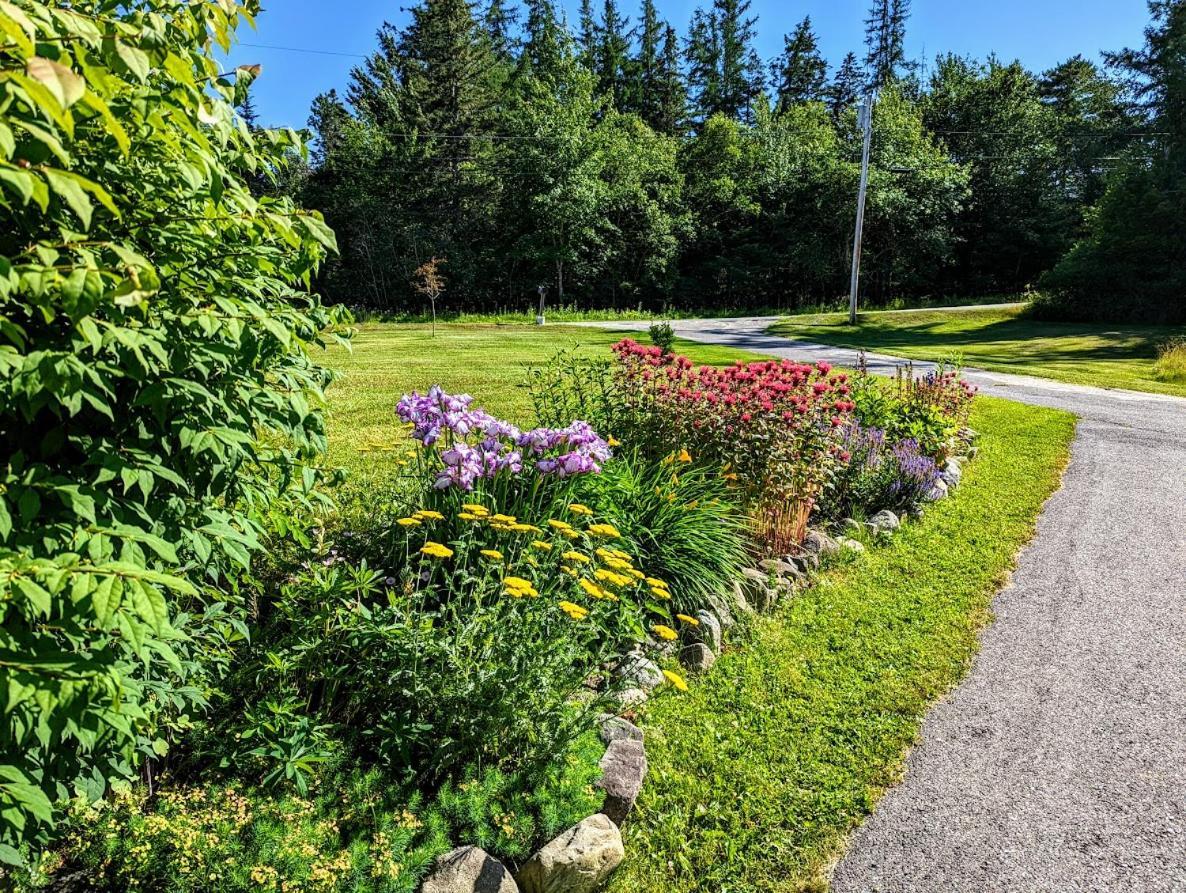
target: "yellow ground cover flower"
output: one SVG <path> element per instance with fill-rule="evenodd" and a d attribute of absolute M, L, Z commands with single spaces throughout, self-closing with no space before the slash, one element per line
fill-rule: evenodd
<path fill-rule="evenodd" d="M 418 519 L 414 517 L 406 517 L 404 518 L 398 519 L 397 524 L 405 528 L 409 528 L 421 526 L 422 522 Z"/>
<path fill-rule="evenodd" d="M 433 510 L 421 510 L 415 513 L 414 517 L 420 520 L 428 520 L 435 521 L 444 520 L 445 516 L 441 513 Z"/>
<path fill-rule="evenodd" d="M 582 504 L 575 503 L 568 506 L 569 511 L 575 514 L 589 516 L 594 514 L 590 508 Z"/>
<path fill-rule="evenodd" d="M 572 526 L 568 523 L 561 520 L 553 519 L 549 519 L 547 523 L 556 530 L 563 531 L 572 530 Z"/>
<path fill-rule="evenodd" d="M 660 624 L 652 625 L 652 631 L 660 638 L 665 640 L 672 641 L 678 638 L 676 631 L 665 625 Z"/>
<path fill-rule="evenodd" d="M 537 540 L 532 543 L 532 547 L 541 551 L 550 552 L 554 548 L 552 544 L 541 540 Z"/>
<path fill-rule="evenodd" d="M 612 525 L 607 523 L 593 524 L 588 528 L 589 532 L 597 536 L 614 539 L 621 539 L 621 533 Z"/>
<path fill-rule="evenodd" d="M 700 626 L 700 620 L 685 614 L 677 614 L 676 618 L 683 622 L 693 626 Z"/>
<path fill-rule="evenodd" d="M 689 689 L 686 681 L 679 675 L 669 670 L 663 670 L 663 675 L 671 685 L 681 692 L 687 692 Z"/>
<path fill-rule="evenodd" d="M 452 557 L 454 554 L 453 550 L 440 543 L 429 541 L 421 548 L 420 552 L 429 557 L 441 559 Z"/>
<path fill-rule="evenodd" d="M 492 549 L 482 549 L 479 554 L 494 561 L 502 561 L 504 557 L 500 551 Z"/>
<path fill-rule="evenodd" d="M 599 569 L 594 572 L 595 579 L 596 578 L 604 583 L 609 583 L 620 588 L 632 585 L 633 581 L 630 577 L 625 576 L 606 569 Z"/>
<path fill-rule="evenodd" d="M 521 598 L 525 596 L 534 597 L 540 595 L 531 582 L 520 577 L 510 576 L 503 579 L 506 594 L 516 598 Z"/>
<path fill-rule="evenodd" d="M 588 616 L 589 610 L 577 604 L 567 601 L 560 601 L 559 607 L 574 620 L 581 620 Z"/>
<path fill-rule="evenodd" d="M 586 564 L 590 563 L 590 559 L 585 555 L 579 552 L 573 551 L 567 551 L 561 556 L 564 560 L 582 564 Z"/>
<path fill-rule="evenodd" d="M 601 600 L 607 599 L 610 595 L 608 592 L 589 579 L 583 578 L 579 580 L 579 584 L 583 590 L 593 598 Z"/>

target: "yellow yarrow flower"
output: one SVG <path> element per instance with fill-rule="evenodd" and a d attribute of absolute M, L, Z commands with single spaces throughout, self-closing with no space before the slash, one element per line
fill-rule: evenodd
<path fill-rule="evenodd" d="M 442 544 L 430 541 L 421 548 L 420 552 L 429 557 L 440 559 L 448 558 L 453 556 L 455 552 Z"/>
<path fill-rule="evenodd" d="M 560 609 L 566 613 L 574 620 L 581 620 L 588 616 L 589 610 L 577 604 L 567 601 L 561 601 L 559 604 Z"/>
<path fill-rule="evenodd" d="M 589 532 L 597 536 L 614 539 L 621 539 L 621 534 L 613 525 L 605 523 L 591 525 L 588 529 Z"/>
<path fill-rule="evenodd" d="M 467 512 L 461 512 L 458 516 L 461 520 L 470 521 L 479 521 L 484 519 L 484 516 Z"/>
<path fill-rule="evenodd" d="M 569 511 L 575 514 L 588 516 L 594 514 L 592 510 L 583 504 L 575 503 L 568 506 Z"/>
<path fill-rule="evenodd" d="M 669 588 L 665 581 L 649 576 L 644 579 L 648 585 L 655 588 L 665 589 Z"/>
<path fill-rule="evenodd" d="M 663 670 L 663 675 L 671 685 L 681 692 L 687 692 L 689 689 L 686 681 L 679 675 L 669 670 Z"/>
<path fill-rule="evenodd" d="M 583 590 L 593 598 L 601 600 L 609 598 L 611 594 L 592 581 L 584 578 L 579 580 L 579 584 Z"/>
<path fill-rule="evenodd" d="M 672 641 L 678 638 L 676 631 L 665 625 L 660 624 L 652 625 L 652 631 L 660 638 L 665 640 Z"/>
<path fill-rule="evenodd" d="M 533 584 L 529 581 L 520 577 L 509 576 L 502 580 L 506 594 L 516 598 L 520 598 L 525 596 L 536 597 L 539 595 Z"/>
<path fill-rule="evenodd" d="M 655 597 L 666 600 L 671 600 L 671 595 L 667 590 L 653 587 L 649 590 Z"/>
<path fill-rule="evenodd" d="M 625 587 L 630 585 L 634 582 L 631 578 L 605 569 L 599 569 L 594 572 L 594 577 L 605 583 L 609 583 L 618 587 Z"/>
<path fill-rule="evenodd" d="M 700 620 L 685 614 L 677 614 L 676 617 L 683 622 L 693 626 L 700 626 Z"/>
<path fill-rule="evenodd" d="M 537 540 L 532 543 L 532 547 L 541 551 L 550 552 L 554 548 L 552 544 L 544 541 Z"/>
<path fill-rule="evenodd" d="M 463 504 L 462 509 L 467 512 L 478 515 L 488 515 L 489 511 L 486 507 L 479 504 L 467 503 L 469 504 Z"/>
<path fill-rule="evenodd" d="M 508 525 L 517 523 L 517 517 L 503 514 L 495 514 L 492 518 L 493 521 Z"/>
<path fill-rule="evenodd" d="M 522 523 L 518 523 L 511 525 L 510 529 L 514 532 L 519 533 L 526 533 L 541 534 L 543 531 L 539 528 L 533 525 Z"/>
<path fill-rule="evenodd" d="M 429 520 L 436 521 L 443 520 L 445 516 L 439 512 L 432 510 L 419 510 L 413 517 L 422 520 Z"/>
<path fill-rule="evenodd" d="M 590 563 L 590 559 L 584 554 L 574 551 L 567 551 L 561 556 L 564 560 L 582 564 L 586 564 Z"/>
<path fill-rule="evenodd" d="M 557 519 L 549 519 L 547 523 L 556 530 L 561 531 L 565 531 L 572 530 L 572 526 L 568 523 Z"/>
<path fill-rule="evenodd" d="M 500 551 L 492 549 L 482 549 L 479 554 L 494 561 L 502 561 L 504 557 Z"/>
<path fill-rule="evenodd" d="M 418 519 L 413 517 L 407 517 L 405 518 L 398 519 L 397 524 L 405 528 L 409 528 L 421 526 L 422 522 Z"/>

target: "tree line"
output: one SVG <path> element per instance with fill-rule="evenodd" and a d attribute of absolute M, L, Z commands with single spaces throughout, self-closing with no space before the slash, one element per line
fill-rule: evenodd
<path fill-rule="evenodd" d="M 543 284 L 552 302 L 585 307 L 794 308 L 833 300 L 847 290 L 861 146 L 857 105 L 875 94 L 875 125 L 863 268 L 865 297 L 875 303 L 903 297 L 1001 294 L 1050 285 L 1077 314 L 1096 312 L 1080 292 L 1116 259 L 1100 259 L 1100 226 L 1108 214 L 1139 216 L 1132 202 L 1179 172 L 1183 155 L 1165 147 L 1186 144 L 1159 123 L 1178 114 L 1177 82 L 1157 65 L 1174 67 L 1183 0 L 1153 0 L 1149 46 L 1106 56 L 1106 67 L 1079 55 L 1040 73 L 996 57 L 980 60 L 945 53 L 925 66 L 904 53 L 910 0 L 874 0 L 866 24 L 866 50 L 830 67 L 809 17 L 787 34 L 777 59 L 760 58 L 749 0 L 716 0 L 696 11 L 683 35 L 646 0 L 630 19 L 616 0 L 584 1 L 572 28 L 550 0 L 420 1 L 405 27 L 383 26 L 375 52 L 353 71 L 344 96 L 332 90 L 315 99 L 309 124 L 316 138 L 311 162 L 285 181 L 306 205 L 320 209 L 337 232 L 343 253 L 325 269 L 322 286 L 330 299 L 387 313 L 424 310 L 414 272 L 435 258 L 446 283 L 441 308 L 466 312 L 529 307 Z M 1172 285 L 1140 313 L 1164 316 Z M 1132 290 L 1134 249 L 1116 282 Z M 1149 86 L 1160 75 L 1167 88 Z"/>

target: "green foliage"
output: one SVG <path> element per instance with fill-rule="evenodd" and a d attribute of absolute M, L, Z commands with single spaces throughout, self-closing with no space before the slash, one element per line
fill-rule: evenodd
<path fill-rule="evenodd" d="M 242 178 L 250 172 L 273 172 L 300 146 L 294 133 L 251 132 L 234 114 L 257 70 L 221 74 L 214 47 L 228 48 L 237 24 L 252 17 L 256 3 L 155 1 L 131 5 L 92 1 L 64 5 L 18 0 L 0 4 L 0 381 L 0 689 L 6 692 L 0 731 L 0 860 L 13 860 L 16 841 L 41 837 L 53 818 L 53 803 L 75 790 L 97 797 L 109 777 L 129 774 L 146 756 L 158 758 L 207 697 L 230 643 L 243 636 L 239 604 L 224 603 L 201 588 L 246 567 L 272 521 L 307 503 L 320 475 L 315 464 L 326 440 L 318 405 L 328 377 L 307 356 L 334 317 L 303 289 L 335 238 L 318 215 L 298 211 L 286 200 L 256 199 Z"/>
<path fill-rule="evenodd" d="M 673 347 L 675 340 L 675 334 L 669 322 L 653 323 L 649 328 L 649 336 L 652 343 L 660 348 L 664 354 L 669 354 L 673 352 Z"/>
<path fill-rule="evenodd" d="M 1154 367 L 1154 375 L 1158 380 L 1186 385 L 1186 338 L 1180 337 L 1166 342 L 1159 350 L 1159 355 Z"/>
<path fill-rule="evenodd" d="M 44 857 L 16 880 L 19 893 L 51 889 L 54 875 L 84 872 L 89 883 L 112 893 L 206 893 L 212 889 L 229 893 L 300 889 L 340 893 L 412 893 L 438 856 L 460 841 L 477 844 L 501 859 L 522 859 L 543 842 L 596 810 L 601 801 L 592 783 L 597 777 L 601 745 L 591 732 L 560 753 L 540 773 L 508 773 L 492 767 L 467 770 L 432 798 L 393 784 L 382 772 L 353 770 L 340 760 L 316 773 L 307 796 L 223 781 L 202 785 L 168 785 L 151 798 L 143 788 L 120 790 L 108 804 L 74 803 L 63 848 Z"/>
<path fill-rule="evenodd" d="M 589 480 L 590 499 L 632 544 L 639 566 L 669 584 L 673 611 L 691 615 L 702 609 L 715 609 L 728 602 L 729 591 L 745 565 L 748 540 L 744 513 L 733 503 L 726 483 L 718 470 L 708 470 L 680 462 L 655 462 L 628 455 L 619 457 L 607 465 L 602 474 Z"/>
<path fill-rule="evenodd" d="M 894 380 L 887 382 L 869 374 L 862 368 L 851 380 L 851 398 L 856 405 L 854 416 L 862 427 L 882 431 L 888 442 L 894 444 L 908 439 L 916 442 L 924 455 L 939 459 L 946 457 L 950 442 L 966 424 L 974 390 L 960 379 L 958 371 L 941 364 L 936 372 L 916 376 L 912 366 L 900 367 Z"/>

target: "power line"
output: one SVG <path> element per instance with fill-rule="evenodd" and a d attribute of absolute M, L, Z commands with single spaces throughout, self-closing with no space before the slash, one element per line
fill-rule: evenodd
<path fill-rule="evenodd" d="M 251 43 L 239 43 L 238 46 L 244 47 L 301 53 L 322 55 L 368 59 L 370 56 L 363 54 L 303 48 Z"/>

